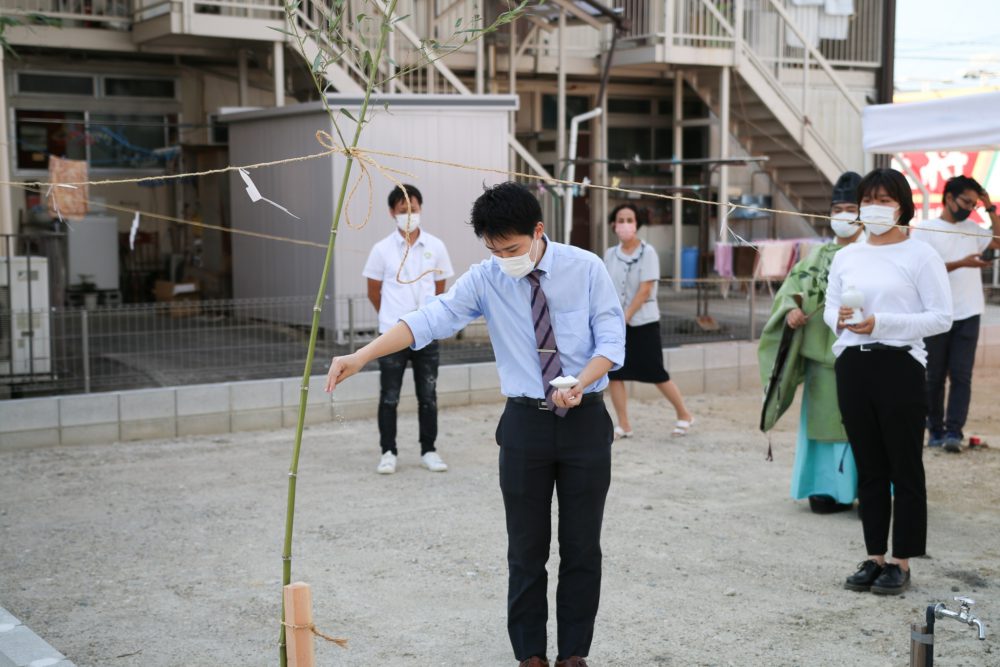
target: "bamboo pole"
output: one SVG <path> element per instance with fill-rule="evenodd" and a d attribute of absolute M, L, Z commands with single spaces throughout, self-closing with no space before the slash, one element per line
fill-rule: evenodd
<path fill-rule="evenodd" d="M 287 654 L 289 667 L 315 667 L 314 639 L 312 629 L 313 624 L 311 591 L 309 585 L 303 582 L 296 582 L 283 587 L 283 600 L 286 613 L 286 626 L 289 630 L 287 634 Z"/>
<path fill-rule="evenodd" d="M 343 212 L 346 194 L 354 161 L 353 153 L 348 152 L 346 163 L 333 218 L 320 282 L 314 306 L 307 353 L 300 391 L 299 406 L 291 464 L 289 469 L 284 544 L 282 554 L 283 568 L 282 585 L 289 585 L 291 578 L 292 545 L 297 474 L 307 405 L 307 398 L 321 315 L 340 220 Z M 378 69 L 390 29 L 390 22 L 395 12 L 397 0 L 391 0 L 381 23 L 378 44 L 374 55 L 366 58 L 368 68 L 365 94 L 350 147 L 352 150 L 357 147 L 363 128 L 371 95 L 378 77 Z M 287 666 L 286 627 L 282 624 L 279 637 L 279 662 L 282 667 Z M 282 620 L 287 623 L 284 599 L 282 609 Z"/>

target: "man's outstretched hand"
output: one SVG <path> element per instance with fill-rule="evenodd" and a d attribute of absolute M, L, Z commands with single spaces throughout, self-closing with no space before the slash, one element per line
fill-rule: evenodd
<path fill-rule="evenodd" d="M 340 357 L 334 357 L 329 368 L 325 390 L 328 393 L 334 391 L 338 384 L 360 371 L 364 365 L 356 353 Z"/>

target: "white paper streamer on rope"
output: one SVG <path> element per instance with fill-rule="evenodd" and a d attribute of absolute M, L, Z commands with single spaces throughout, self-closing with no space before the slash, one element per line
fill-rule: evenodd
<path fill-rule="evenodd" d="M 130 227 L 129 240 L 130 250 L 134 250 L 136 236 L 139 229 L 140 215 L 138 211 L 136 211 L 133 218 L 131 228 Z"/>
<path fill-rule="evenodd" d="M 251 179 L 247 170 L 243 169 L 238 170 L 246 186 L 246 191 L 252 202 L 264 201 L 281 210 L 287 214 L 297 219 L 301 218 L 292 213 L 285 207 L 261 195 L 259 191 Z"/>
<path fill-rule="evenodd" d="M 73 185 L 57 183 L 51 183 L 48 188 L 45 195 L 45 199 L 51 199 L 52 204 L 60 223 L 64 223 L 68 225 L 64 219 L 59 208 L 58 200 L 53 191 L 54 187 L 59 187 L 77 190 L 77 187 Z"/>

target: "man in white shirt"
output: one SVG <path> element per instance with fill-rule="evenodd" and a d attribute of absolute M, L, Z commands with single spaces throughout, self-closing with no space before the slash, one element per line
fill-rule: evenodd
<path fill-rule="evenodd" d="M 973 179 L 958 175 L 948 180 L 944 188 L 942 217 L 922 222 L 911 231 L 911 237 L 925 242 L 932 246 L 945 261 L 953 298 L 953 324 L 949 331 L 926 339 L 928 406 L 928 447 L 941 447 L 950 452 L 960 452 L 971 395 L 971 382 L 981 318 L 985 303 L 982 285 L 981 269 L 990 265 L 980 257 L 987 249 L 1000 247 L 993 238 L 1000 228 L 1000 220 L 987 192 Z M 981 200 L 992 226 L 989 230 L 968 219 Z M 945 412 L 945 380 L 950 380 L 947 408 Z"/>
<path fill-rule="evenodd" d="M 419 309 L 445 290 L 446 279 L 455 275 L 443 241 L 421 228 L 422 195 L 413 185 L 403 184 L 406 194 L 398 185 L 388 196 L 389 214 L 397 228 L 373 247 L 363 270 L 367 283 L 368 297 L 379 316 L 379 333 L 384 333 L 395 325 L 402 316 Z M 379 359 L 380 375 L 380 396 L 378 412 L 378 422 L 382 455 L 376 471 L 381 474 L 392 474 L 396 471 L 397 451 L 396 445 L 397 411 L 404 373 L 408 362 L 412 365 L 418 405 L 419 436 L 421 448 L 421 465 L 432 472 L 443 472 L 448 468 L 435 449 L 437 430 L 436 385 L 439 361 L 439 345 L 435 342 L 419 350 L 405 349 Z"/>

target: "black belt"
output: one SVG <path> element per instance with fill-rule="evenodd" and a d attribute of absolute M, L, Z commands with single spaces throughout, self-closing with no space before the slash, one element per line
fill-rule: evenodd
<path fill-rule="evenodd" d="M 911 350 L 911 346 L 892 346 L 876 342 L 876 343 L 861 344 L 852 348 L 862 352 L 877 351 L 885 351 L 908 352 Z"/>
<path fill-rule="evenodd" d="M 516 404 L 529 406 L 541 410 L 550 410 L 546 401 L 541 399 L 519 396 L 517 397 L 508 397 L 508 401 Z M 592 392 L 583 394 L 577 407 L 599 402 L 603 402 L 603 392 Z"/>

